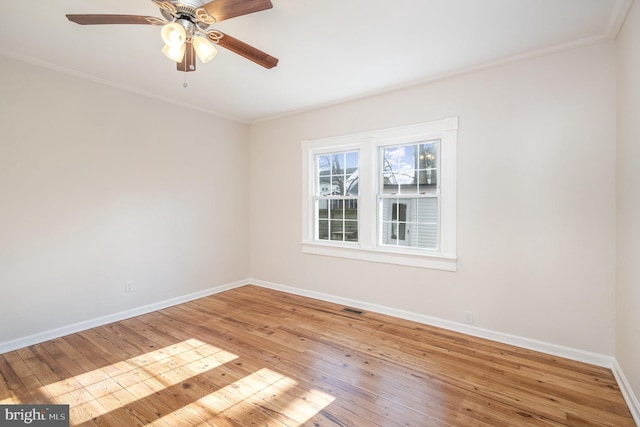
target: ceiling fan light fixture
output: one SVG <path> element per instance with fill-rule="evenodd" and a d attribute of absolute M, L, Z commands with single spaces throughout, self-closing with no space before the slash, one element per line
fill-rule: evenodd
<path fill-rule="evenodd" d="M 217 55 L 217 51 L 215 47 L 206 39 L 202 36 L 197 36 L 193 38 L 192 43 L 198 57 L 202 63 L 207 63 Z"/>
<path fill-rule="evenodd" d="M 185 28 L 177 22 L 172 22 L 163 26 L 161 31 L 161 35 L 162 39 L 167 46 L 173 47 L 177 47 L 184 46 L 187 39 L 187 36 Z"/>
<path fill-rule="evenodd" d="M 278 59 L 250 45 L 214 29 L 209 28 L 213 23 L 266 10 L 273 7 L 271 0 L 152 0 L 159 9 L 163 18 L 153 16 L 109 14 L 66 14 L 68 20 L 80 25 L 133 24 L 148 25 L 160 27 L 160 34 L 164 44 L 162 53 L 177 64 L 176 69 L 181 72 L 196 71 L 196 55 L 202 63 L 208 62 L 217 55 L 217 45 L 268 69 L 275 67 L 278 63 Z"/>
<path fill-rule="evenodd" d="M 185 53 L 186 48 L 185 44 L 178 46 L 171 46 L 167 44 L 163 47 L 162 52 L 163 54 L 174 62 L 179 63 L 183 61 Z"/>

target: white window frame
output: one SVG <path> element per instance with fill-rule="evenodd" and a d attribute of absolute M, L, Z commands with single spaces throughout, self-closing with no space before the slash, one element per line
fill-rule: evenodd
<path fill-rule="evenodd" d="M 303 171 L 302 188 L 303 212 L 302 225 L 302 249 L 304 253 L 341 257 L 361 260 L 451 271 L 456 271 L 457 265 L 456 242 L 456 166 L 458 117 L 451 117 L 446 119 L 413 125 L 328 138 L 302 141 L 302 163 Z M 402 246 L 380 245 L 380 211 L 378 207 L 379 153 L 382 147 L 416 143 L 440 139 L 439 153 L 440 165 L 438 173 L 439 223 L 439 244 L 436 250 L 411 248 Z M 314 199 L 316 181 L 314 160 L 317 155 L 334 152 L 359 150 L 359 162 L 358 242 L 344 242 L 315 240 Z"/>

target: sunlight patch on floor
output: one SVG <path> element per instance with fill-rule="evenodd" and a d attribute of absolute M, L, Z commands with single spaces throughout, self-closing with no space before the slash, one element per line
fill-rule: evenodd
<path fill-rule="evenodd" d="M 172 425 L 177 420 L 185 420 L 190 414 L 196 414 L 203 419 L 213 423 L 232 420 L 238 422 L 249 420 L 255 421 L 262 416 L 267 421 L 274 418 L 282 421 L 287 425 L 300 426 L 310 419 L 335 400 L 335 397 L 321 391 L 313 389 L 311 391 L 300 388 L 295 380 L 267 368 L 263 368 L 211 393 L 186 406 L 166 415 L 161 421 L 166 421 Z"/>
<path fill-rule="evenodd" d="M 54 403 L 70 404 L 72 425 L 77 425 L 135 403 L 153 394 L 177 385 L 194 377 L 205 373 L 236 359 L 236 355 L 195 339 L 190 339 L 180 343 L 150 352 L 41 387 L 39 391 L 50 398 Z"/>
<path fill-rule="evenodd" d="M 70 405 L 70 425 L 75 426 L 100 418 L 103 423 L 110 425 L 130 425 L 136 418 L 152 426 L 192 426 L 209 423 L 236 424 L 254 420 L 268 423 L 277 420 L 289 426 L 301 426 L 314 417 L 334 401 L 335 397 L 316 389 L 305 387 L 292 378 L 267 368 L 251 368 L 239 361 L 237 355 L 195 339 L 190 339 L 48 384 L 42 385 L 38 388 L 39 393 L 50 402 Z M 236 360 L 233 365 L 222 366 Z M 14 400 L 6 403 L 19 403 Z"/>

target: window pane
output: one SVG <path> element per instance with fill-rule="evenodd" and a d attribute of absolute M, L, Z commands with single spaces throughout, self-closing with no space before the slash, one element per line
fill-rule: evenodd
<path fill-rule="evenodd" d="M 348 152 L 350 153 L 346 153 L 346 162 L 347 170 L 353 169 L 357 169 L 359 166 L 358 152 Z"/>
<path fill-rule="evenodd" d="M 412 172 L 415 168 L 415 155 L 416 145 L 406 145 L 402 146 L 387 147 L 383 149 L 384 170 L 387 170 L 395 174 L 398 180 L 398 183 L 404 183 L 412 181 Z"/>
<path fill-rule="evenodd" d="M 318 156 L 317 160 L 318 166 L 318 177 L 317 190 L 319 195 L 327 195 L 331 193 L 331 163 L 330 156 Z"/>
<path fill-rule="evenodd" d="M 357 199 L 352 199 L 340 200 L 334 199 L 328 200 L 319 200 L 317 204 L 318 208 L 317 218 L 318 226 L 318 240 L 324 240 L 358 242 L 358 203 Z"/>
<path fill-rule="evenodd" d="M 343 241 L 343 233 L 344 213 L 343 200 L 332 200 L 329 202 L 330 208 L 330 240 L 334 240 Z"/>
<path fill-rule="evenodd" d="M 381 241 L 382 245 L 405 246 L 427 249 L 437 249 L 438 234 L 438 199 L 434 197 L 424 197 L 420 198 L 403 198 L 383 199 L 381 205 L 381 216 L 382 220 L 381 227 L 382 234 Z"/>
<path fill-rule="evenodd" d="M 345 186 L 345 195 L 359 195 L 359 188 L 358 184 L 359 180 L 359 152 L 351 152 L 346 154 L 346 161 L 347 169 L 346 167 Z"/>
<path fill-rule="evenodd" d="M 350 199 L 345 201 L 344 210 L 344 235 L 345 241 L 358 242 L 358 205 L 356 199 Z"/>
<path fill-rule="evenodd" d="M 438 160 L 438 154 L 437 150 L 438 146 L 438 141 L 418 145 L 419 154 L 418 152 L 418 176 L 419 190 L 421 193 L 430 192 L 435 192 L 437 186 Z"/>
<path fill-rule="evenodd" d="M 437 223 L 438 219 L 438 199 L 433 197 L 426 198 L 421 198 L 416 200 L 418 207 L 416 211 L 417 215 L 416 221 L 427 223 Z"/>
<path fill-rule="evenodd" d="M 316 197 L 316 218 L 318 230 L 318 240 L 324 240 L 357 242 L 358 236 L 358 200 L 347 196 L 358 195 L 359 157 L 359 151 L 343 152 L 320 155 L 316 156 L 317 166 L 317 177 L 318 193 Z"/>
<path fill-rule="evenodd" d="M 344 195 L 344 177 L 341 175 L 337 176 L 332 176 L 331 181 L 331 194 L 334 195 Z"/>
<path fill-rule="evenodd" d="M 415 237 L 411 242 L 411 246 L 418 248 L 431 249 L 437 249 L 437 224 L 420 224 L 415 224 L 412 228 L 413 237 Z"/>
<path fill-rule="evenodd" d="M 326 155 L 322 155 L 318 156 L 318 171 L 323 175 L 328 175 L 330 170 L 331 170 L 331 160 L 330 156 Z"/>
<path fill-rule="evenodd" d="M 342 220 L 344 217 L 344 204 L 343 200 L 331 200 L 330 203 L 330 215 L 332 220 Z"/>
<path fill-rule="evenodd" d="M 344 224 L 342 220 L 335 220 L 330 221 L 330 227 L 331 231 L 330 238 L 332 240 L 344 241 L 343 230 L 343 226 Z"/>
<path fill-rule="evenodd" d="M 328 217 L 328 200 L 324 199 L 320 200 L 318 200 L 318 218 L 323 219 L 327 219 Z"/>
<path fill-rule="evenodd" d="M 382 187 L 383 185 L 382 192 L 388 194 L 395 194 L 400 192 L 400 188 L 397 182 L 393 173 L 389 171 L 385 171 L 383 174 Z"/>
<path fill-rule="evenodd" d="M 344 174 L 344 160 L 345 156 L 343 152 L 338 154 L 334 154 L 332 157 L 332 174 L 335 175 L 340 175 Z"/>
<path fill-rule="evenodd" d="M 345 202 L 344 212 L 344 216 L 346 220 L 352 220 L 356 221 L 358 218 L 358 203 L 357 199 L 346 199 Z"/>
<path fill-rule="evenodd" d="M 345 220 L 345 241 L 356 242 L 358 241 L 358 225 L 357 221 L 355 221 Z"/>
<path fill-rule="evenodd" d="M 338 153 L 317 156 L 317 181 L 318 195 L 336 195 L 340 196 L 345 195 L 358 195 L 359 189 L 358 183 L 359 179 L 359 154 L 356 150 L 352 152 Z"/>
<path fill-rule="evenodd" d="M 391 239 L 402 240 L 406 240 L 406 222 L 407 218 L 406 213 L 407 207 L 407 203 L 393 203 L 391 209 L 392 219 L 392 226 Z"/>
<path fill-rule="evenodd" d="M 399 245 L 406 246 L 407 234 L 407 210 L 411 203 L 411 199 L 384 199 L 382 207 L 383 233 L 383 244 L 393 245 L 395 246 Z"/>
<path fill-rule="evenodd" d="M 327 240 L 329 239 L 328 235 L 329 225 L 328 226 L 329 222 L 328 220 L 319 220 L 318 227 L 318 239 L 323 240 Z"/>
<path fill-rule="evenodd" d="M 383 192 L 388 193 L 402 193 L 407 192 L 416 193 L 416 145 L 401 146 L 387 147 L 383 149 Z"/>
<path fill-rule="evenodd" d="M 394 194 L 398 193 L 413 194 L 435 192 L 437 187 L 438 141 L 431 141 L 425 143 L 387 147 L 382 150 L 383 162 L 381 174 L 382 178 L 382 187 L 381 192 L 385 194 Z"/>

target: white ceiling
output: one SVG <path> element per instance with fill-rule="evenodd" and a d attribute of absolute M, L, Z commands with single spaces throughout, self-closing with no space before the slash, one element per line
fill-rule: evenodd
<path fill-rule="evenodd" d="M 160 27 L 141 25 L 115 25 L 81 26 L 68 21 L 64 14 L 124 14 L 161 16 L 152 0 L 56 0 L 34 1 L 0 0 L 0 54 L 48 67 L 244 122 L 250 122 L 405 87 L 460 72 L 511 59 L 614 38 L 633 0 L 387 0 L 272 0 L 274 8 L 224 21 L 213 26 L 280 59 L 278 66 L 269 70 L 221 48 L 217 57 L 207 64 L 197 63 L 198 70 L 186 75 L 188 87 L 184 88 L 185 73 L 176 71 L 176 66 L 161 53 Z"/>

